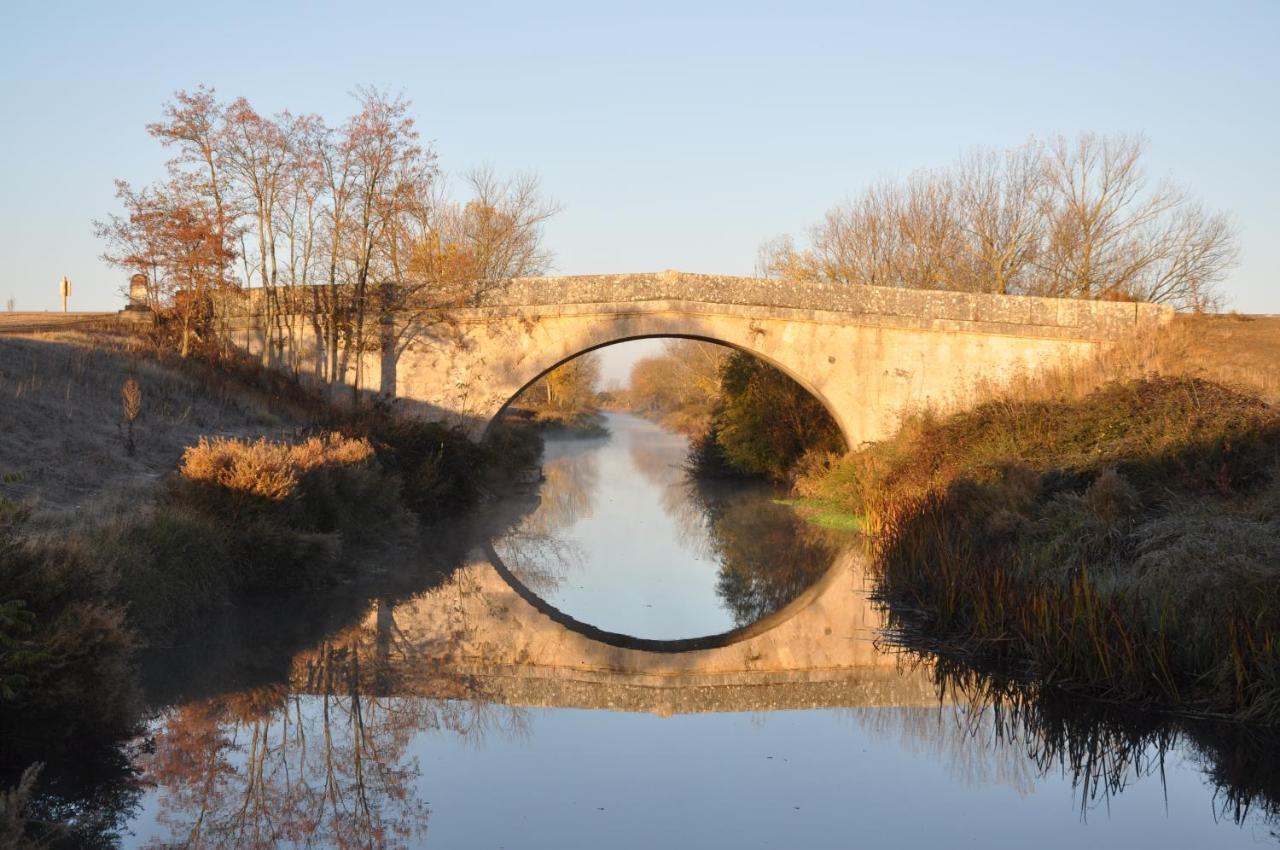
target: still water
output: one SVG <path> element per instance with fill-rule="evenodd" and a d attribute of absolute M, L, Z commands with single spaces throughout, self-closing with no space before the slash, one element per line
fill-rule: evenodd
<path fill-rule="evenodd" d="M 1275 761 L 1228 731 L 1175 727 L 1151 718 L 1096 718 L 1075 707 L 1049 704 L 1014 688 L 995 694 L 977 679 L 884 649 L 857 542 L 808 526 L 761 488 L 694 487 L 681 472 L 685 441 L 631 416 L 610 415 L 608 439 L 549 441 L 538 497 L 496 505 L 471 528 L 429 533 L 420 551 L 405 549 L 341 592 L 243 607 L 201 647 L 156 656 L 148 685 L 157 714 L 131 756 L 145 784 L 120 807 L 124 846 L 542 848 L 799 847 L 1232 847 L 1276 843 L 1274 819 L 1267 814 Z"/>
<path fill-rule="evenodd" d="M 763 485 L 692 484 L 684 470 L 687 440 L 634 415 L 607 413 L 608 438 L 548 440 L 545 450 L 540 503 L 514 530 L 503 535 L 493 547 L 504 563 L 546 602 L 573 619 L 610 631 L 644 639 L 673 640 L 724 633 L 752 623 L 796 597 L 830 567 L 839 541 L 823 541 L 820 533 L 810 533 L 792 510 L 774 503 L 780 492 Z"/>

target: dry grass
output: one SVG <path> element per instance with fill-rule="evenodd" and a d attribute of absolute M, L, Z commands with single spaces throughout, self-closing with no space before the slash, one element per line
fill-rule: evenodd
<path fill-rule="evenodd" d="M 367 466 L 374 461 L 374 449 L 367 440 L 347 438 L 337 432 L 321 437 L 311 437 L 299 443 L 270 442 L 263 438 L 252 443 L 232 438 L 201 438 L 197 444 L 184 450 L 178 473 L 187 480 L 205 483 L 258 498 L 279 502 L 296 495 L 303 476 L 319 468 L 330 466 Z"/>
<path fill-rule="evenodd" d="M 125 336 L 65 332 L 27 337 L 0 337 L 0 497 L 34 504 L 31 530 L 61 534 L 98 527 L 133 509 L 179 461 L 185 449 L 203 436 L 280 437 L 294 433 L 304 421 L 287 408 L 228 382 L 212 388 L 185 368 L 156 357 L 141 341 Z M 134 424 L 135 455 L 126 452 L 127 424 L 122 406 L 122 390 L 131 377 L 139 387 L 142 405 Z"/>
<path fill-rule="evenodd" d="M 886 598 L 896 605 L 898 626 L 952 642 L 982 662 L 1013 666 L 1051 684 L 1105 699 L 1146 702 L 1187 712 L 1265 723 L 1280 719 L 1280 413 L 1255 398 L 1199 379 L 1151 378 L 1107 385 L 1076 401 L 991 403 L 944 420 L 919 422 L 890 446 L 851 458 L 840 467 L 860 509 L 878 534 L 873 547 Z"/>

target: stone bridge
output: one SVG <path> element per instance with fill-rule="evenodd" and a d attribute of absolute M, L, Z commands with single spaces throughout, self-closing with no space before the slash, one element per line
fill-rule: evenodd
<path fill-rule="evenodd" d="M 659 337 L 680 337 L 721 343 L 753 354 L 786 373 L 826 405 L 852 446 L 888 436 L 904 410 L 921 406 L 961 406 L 979 384 L 1001 382 L 1044 366 L 1091 355 L 1100 347 L 1169 320 L 1172 309 L 1158 305 L 802 283 L 780 280 L 698 275 L 671 271 L 654 274 L 513 279 L 486 291 L 474 304 L 419 329 L 396 328 L 411 343 L 398 356 L 367 352 L 360 365 L 345 363 L 348 381 L 361 374 L 361 389 L 397 395 L 403 408 L 418 415 L 458 422 L 478 437 L 520 391 L 548 371 L 582 353 L 625 340 Z M 291 323 L 302 369 L 321 362 L 309 324 L 297 316 Z M 240 323 L 238 342 L 255 353 L 264 354 L 262 318 L 251 315 Z"/>
<path fill-rule="evenodd" d="M 839 557 L 823 578 L 783 609 L 750 626 L 721 635 L 682 641 L 645 641 L 605 632 L 576 622 L 539 599 L 488 548 L 443 584 L 400 604 L 375 606 L 361 623 L 327 641 L 356 673 L 361 694 L 473 699 L 512 706 L 613 709 L 661 714 L 830 707 L 935 706 L 939 700 L 927 669 L 900 670 L 898 657 L 875 646 L 884 615 L 869 599 L 862 557 L 852 549 Z M 304 692 L 319 689 L 312 671 L 321 668 L 315 651 L 296 657 L 290 686 Z"/>

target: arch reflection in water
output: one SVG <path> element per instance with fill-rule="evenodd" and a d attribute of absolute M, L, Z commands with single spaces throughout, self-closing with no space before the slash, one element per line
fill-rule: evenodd
<path fill-rule="evenodd" d="M 827 571 L 846 542 L 804 523 L 791 509 L 774 503 L 779 492 L 767 486 L 736 483 L 695 484 L 683 473 L 688 440 L 632 415 L 607 413 L 608 439 L 548 438 L 539 506 L 512 532 L 493 542 L 496 553 L 513 574 L 554 608 L 579 621 L 640 638 L 668 640 L 720 633 L 747 625 L 782 608 Z"/>
<path fill-rule="evenodd" d="M 635 847 L 672 838 L 669 807 L 691 794 L 703 816 L 679 821 L 689 843 L 789 839 L 797 844 L 836 843 L 856 831 L 893 836 L 901 846 L 934 846 L 941 828 L 971 836 L 1063 847 L 1126 841 L 1126 813 L 1140 812 L 1143 837 L 1180 846 L 1223 846 L 1253 842 L 1252 833 L 1230 827 L 1234 819 L 1265 830 L 1274 809 L 1275 768 L 1265 749 L 1149 720 L 1145 726 L 1116 722 L 1043 700 L 1034 690 L 979 678 L 954 665 L 903 664 L 901 655 L 877 649 L 881 615 L 867 597 L 861 562 L 849 553 L 802 608 L 770 630 L 718 648 L 662 654 L 601 644 L 550 621 L 529 605 L 479 556 L 440 585 L 399 604 L 374 604 L 362 621 L 295 655 L 286 682 L 171 707 L 154 723 L 155 753 L 142 764 L 156 788 L 135 826 L 137 843 L 181 842 L 195 846 L 416 846 L 425 838 L 444 847 L 536 842 L 556 846 L 601 846 L 627 834 Z M 707 766 L 733 789 L 731 811 L 706 795 Z M 883 780 L 898 773 L 910 778 L 912 794 Z M 1017 805 L 1005 789 L 1052 804 Z M 638 712 L 676 717 L 657 727 Z M 537 793 L 531 783 L 556 787 L 552 798 Z M 805 817 L 784 819 L 798 805 Z"/>

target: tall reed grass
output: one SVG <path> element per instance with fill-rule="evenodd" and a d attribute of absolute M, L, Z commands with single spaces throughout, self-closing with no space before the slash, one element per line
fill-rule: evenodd
<path fill-rule="evenodd" d="M 981 663 L 1001 665 L 1061 688 L 1103 699 L 1150 704 L 1188 713 L 1266 724 L 1280 722 L 1280 413 L 1255 397 L 1197 378 L 1149 378 L 1109 383 L 1077 399 L 992 401 L 951 417 L 916 416 L 895 439 L 844 458 L 809 489 L 866 515 L 875 560 L 895 626 L 905 634 L 944 642 Z"/>

